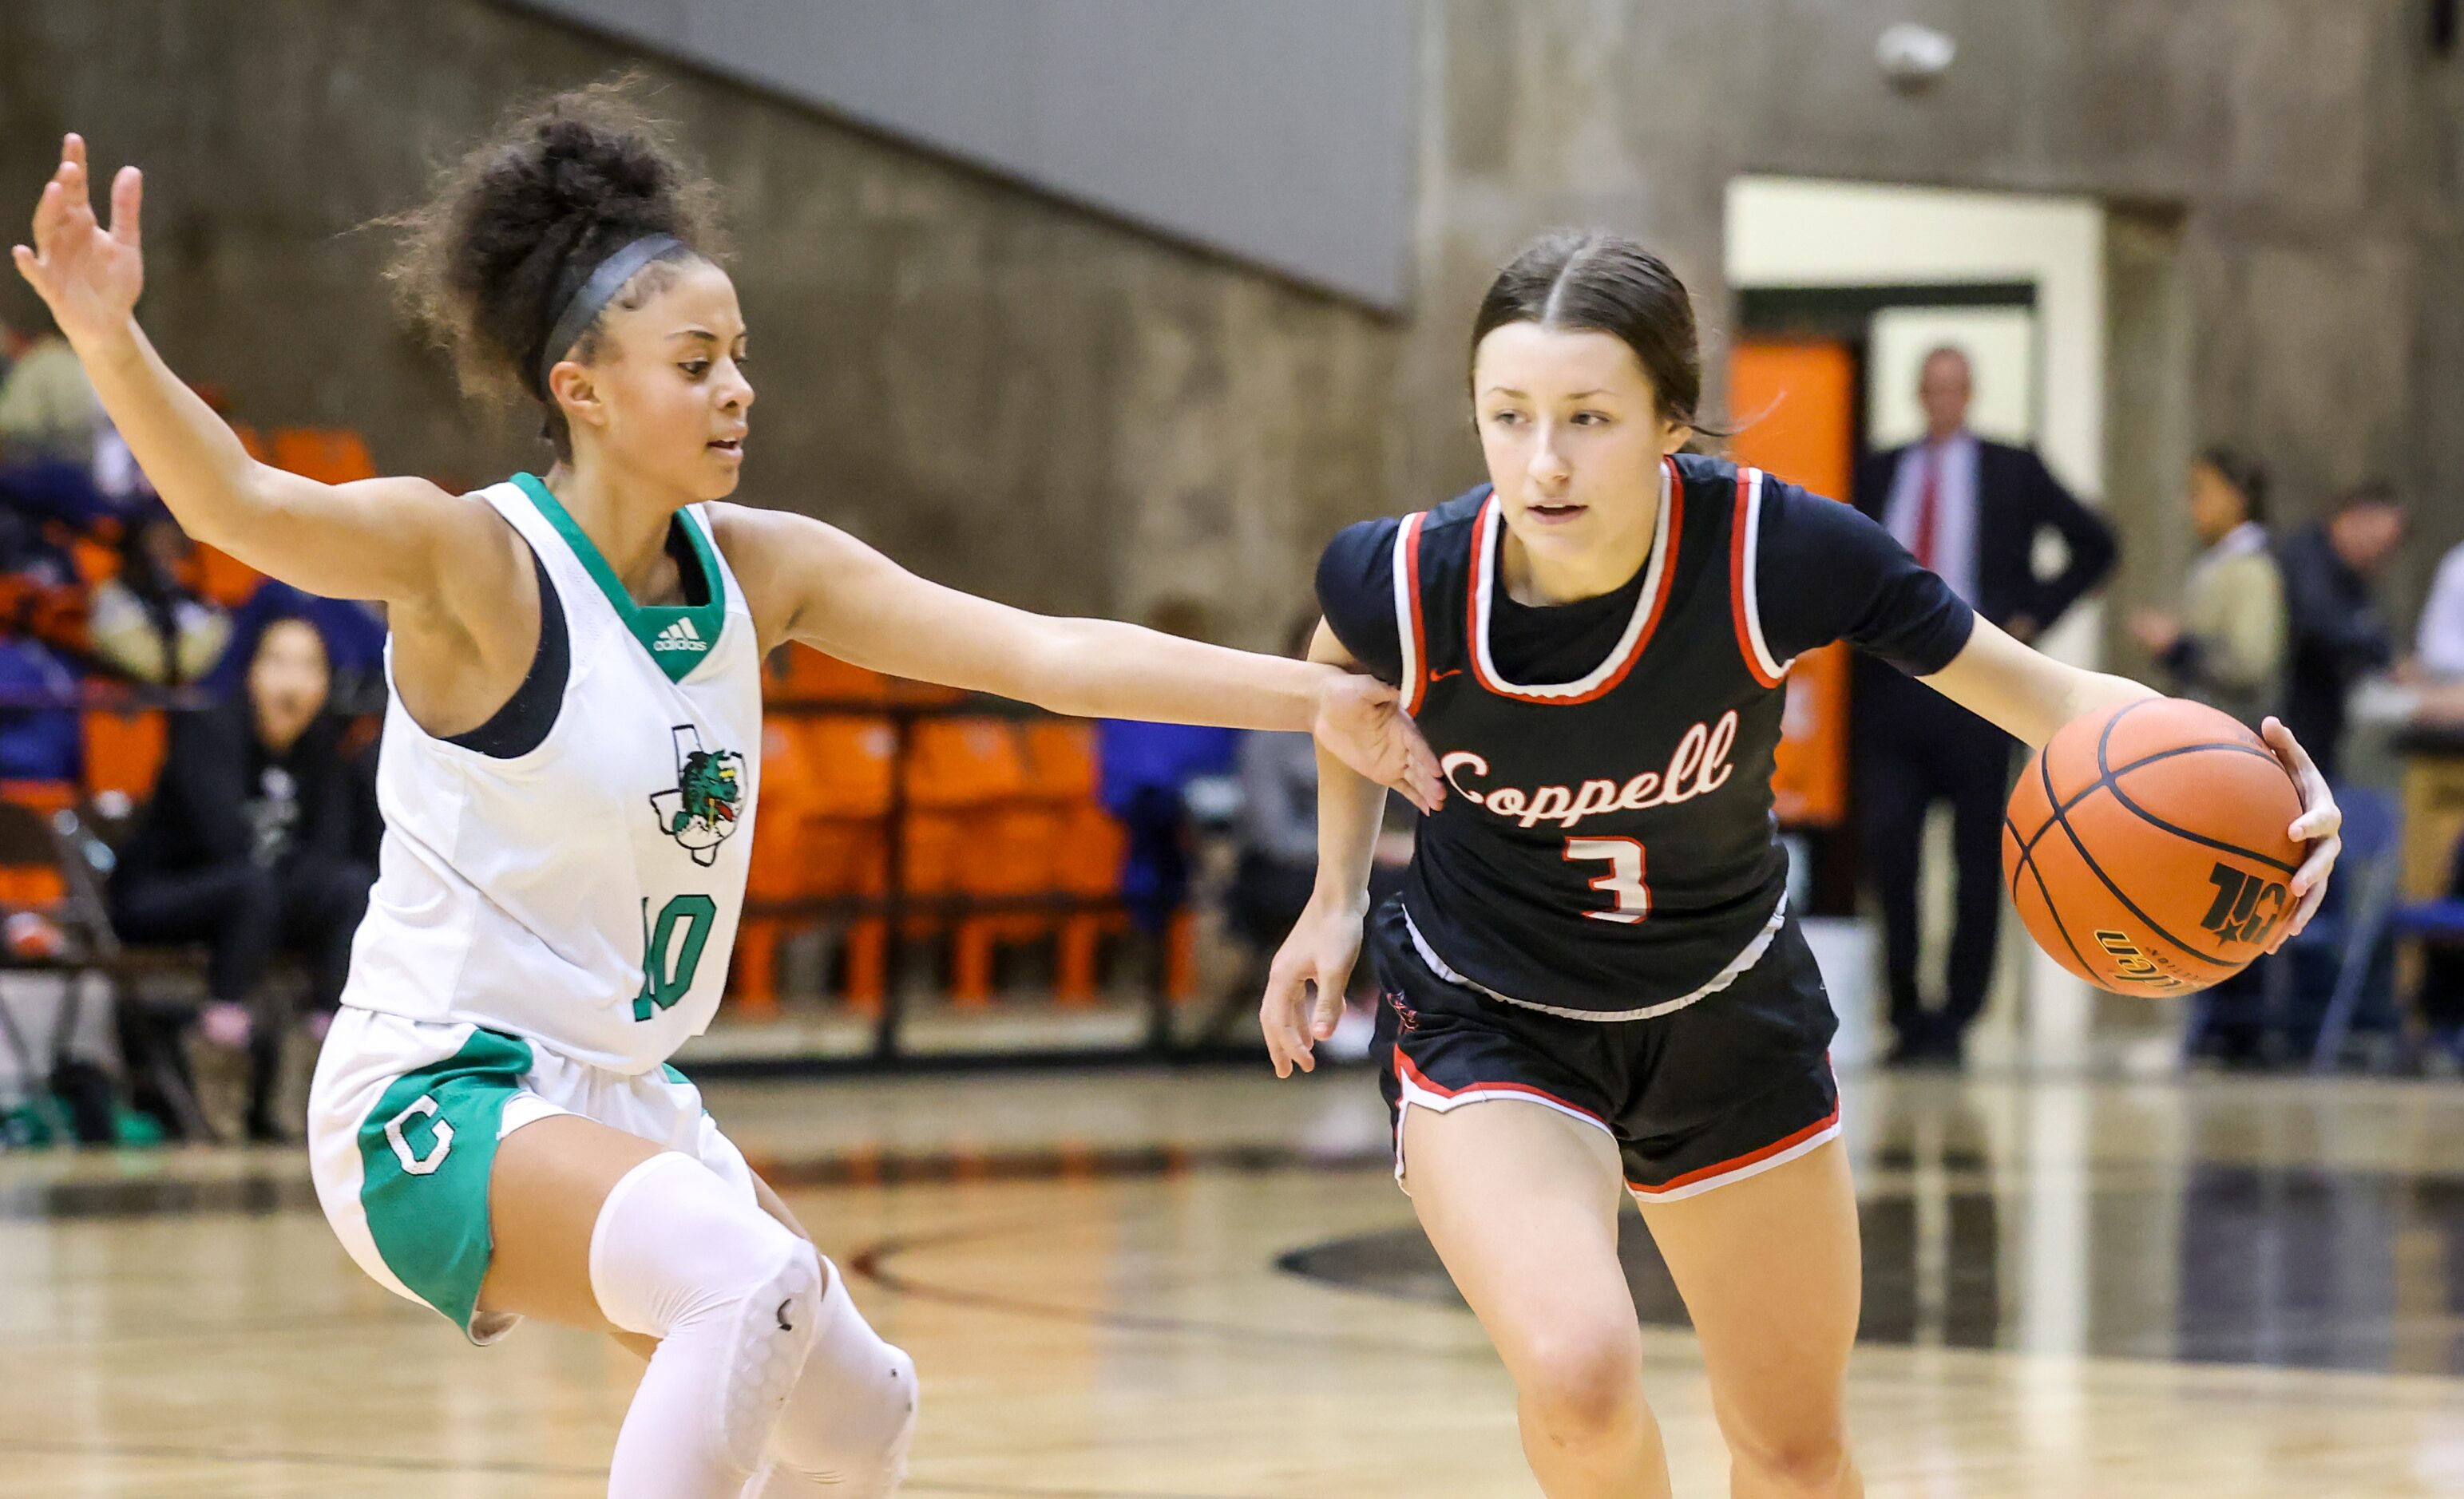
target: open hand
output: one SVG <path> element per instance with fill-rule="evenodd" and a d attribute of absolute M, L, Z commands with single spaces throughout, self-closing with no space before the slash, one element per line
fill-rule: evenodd
<path fill-rule="evenodd" d="M 1365 901 L 1323 903 L 1314 897 L 1272 961 L 1259 1019 L 1278 1077 L 1288 1077 L 1295 1067 L 1304 1072 L 1314 1071 L 1314 1043 L 1331 1036 L 1341 1016 L 1345 996 L 1361 944 Z"/>
<path fill-rule="evenodd" d="M 2261 726 L 2262 737 L 2292 776 L 2301 800 L 2302 813 L 2289 827 L 2290 836 L 2310 845 L 2306 858 L 2289 882 L 2288 891 L 2298 903 L 2291 919 L 2280 925 L 2269 951 L 2275 951 L 2305 926 L 2321 904 L 2330 874 L 2341 850 L 2341 813 L 2328 785 L 2309 755 L 2280 720 L 2270 715 Z"/>
<path fill-rule="evenodd" d="M 111 220 L 107 228 L 98 220 L 91 202 L 84 141 L 75 133 L 64 137 L 59 165 L 40 194 L 33 218 L 33 247 L 13 246 L 11 254 L 18 271 L 45 301 L 64 337 L 83 351 L 125 330 L 143 289 L 140 222 L 143 176 L 135 166 L 122 166 L 111 185 Z"/>
<path fill-rule="evenodd" d="M 1433 750 L 1401 706 L 1397 690 L 1369 677 L 1327 666 L 1312 732 L 1319 743 L 1361 775 L 1397 791 L 1423 814 L 1435 812 L 1444 801 L 1444 784 Z"/>

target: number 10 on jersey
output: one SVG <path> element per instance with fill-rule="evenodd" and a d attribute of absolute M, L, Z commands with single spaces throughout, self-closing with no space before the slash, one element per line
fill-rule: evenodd
<path fill-rule="evenodd" d="M 1589 880 L 1592 889 L 1613 893 L 1616 901 L 1612 909 L 1588 909 L 1582 914 L 1591 919 L 1628 924 L 1645 921 L 1651 910 L 1650 893 L 1645 880 L 1645 849 L 1639 841 L 1629 837 L 1567 837 L 1563 857 L 1567 861 L 1604 860 L 1609 864 L 1608 872 Z"/>
<path fill-rule="evenodd" d="M 674 896 L 652 920 L 646 897 L 643 902 L 644 933 L 643 986 L 633 1002 L 633 1017 L 644 1022 L 677 1003 L 691 988 L 716 914 L 715 901 L 703 893 Z"/>

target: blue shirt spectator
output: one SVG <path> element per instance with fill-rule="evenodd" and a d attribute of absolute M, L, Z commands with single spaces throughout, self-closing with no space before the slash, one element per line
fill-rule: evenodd
<path fill-rule="evenodd" d="M 1241 735 L 1234 729 L 1126 721 L 1101 721 L 1098 730 L 1100 768 L 1099 794 L 1105 808 L 1123 825 L 1129 837 L 1121 891 L 1132 919 L 1145 931 L 1159 932 L 1187 901 L 1188 868 L 1184 793 L 1192 779 L 1233 772 Z"/>

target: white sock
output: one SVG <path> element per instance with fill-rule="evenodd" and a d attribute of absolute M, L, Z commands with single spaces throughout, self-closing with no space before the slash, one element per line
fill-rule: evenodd
<path fill-rule="evenodd" d="M 907 1452 L 916 1419 L 918 1393 L 913 1363 L 907 1354 L 880 1337 L 856 1308 L 842 1274 L 834 1267 L 817 1323 L 817 1333 L 803 1370 L 769 1443 L 770 1462 L 743 1490 L 743 1499 L 798 1499 L 826 1495 L 833 1499 L 881 1499 L 894 1491 L 905 1475 Z"/>
<path fill-rule="evenodd" d="M 610 1469 L 609 1499 L 736 1499 L 762 1453 L 819 1327 L 821 1263 L 813 1249 L 695 1160 L 666 1151 L 635 1167 L 610 1191 L 593 1229 L 590 1278 L 602 1311 L 615 1326 L 660 1339 L 620 1430 Z"/>

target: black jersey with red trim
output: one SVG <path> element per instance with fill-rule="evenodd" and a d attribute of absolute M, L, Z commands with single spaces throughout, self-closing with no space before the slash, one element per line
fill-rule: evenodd
<path fill-rule="evenodd" d="M 1654 543 L 1639 575 L 1609 596 L 1541 608 L 1511 600 L 1501 580 L 1502 507 L 1486 485 L 1423 513 L 1348 528 L 1328 549 L 1317 577 L 1321 606 L 1339 640 L 1371 670 L 1400 687 L 1451 783 L 1446 806 L 1422 821 L 1402 901 L 1416 943 L 1435 967 L 1521 1004 L 1592 1015 L 1636 1015 L 1677 1007 L 1750 965 L 1780 927 L 1786 875 L 1771 792 L 1790 661 L 1804 650 L 1846 638 L 1920 675 L 1941 669 L 1968 641 L 1973 613 L 1875 523 L 1848 508 L 1718 458 L 1683 454 L 1667 461 Z"/>

